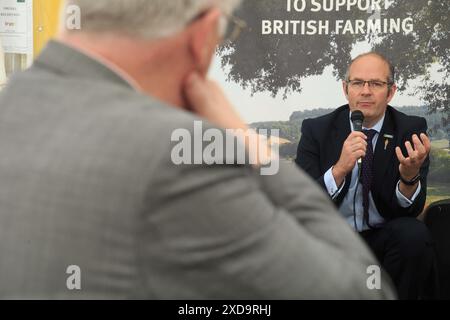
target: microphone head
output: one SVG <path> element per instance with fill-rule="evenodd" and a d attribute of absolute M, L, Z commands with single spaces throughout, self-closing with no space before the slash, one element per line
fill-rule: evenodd
<path fill-rule="evenodd" d="M 362 131 L 362 125 L 364 120 L 364 116 L 362 112 L 360 110 L 356 110 L 351 113 L 351 121 L 353 125 L 355 131 Z"/>
<path fill-rule="evenodd" d="M 352 112 L 351 116 L 351 120 L 352 122 L 356 121 L 360 121 L 363 122 L 364 120 L 364 115 L 360 110 L 356 110 Z"/>

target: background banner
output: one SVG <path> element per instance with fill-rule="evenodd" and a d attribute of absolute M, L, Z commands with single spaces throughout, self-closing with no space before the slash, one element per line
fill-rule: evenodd
<path fill-rule="evenodd" d="M 373 50 L 381 53 L 391 60 L 396 68 L 396 82 L 400 90 L 390 104 L 405 113 L 423 116 L 427 119 L 430 135 L 433 145 L 429 178 L 428 203 L 439 199 L 450 198 L 450 156 L 449 152 L 450 118 L 449 100 L 450 46 L 449 32 L 450 28 L 450 2 L 446 0 L 396 0 L 392 1 L 376 0 L 244 0 L 240 9 L 235 15 L 247 23 L 236 40 L 222 46 L 217 53 L 211 76 L 225 87 L 225 91 L 246 121 L 256 128 L 280 128 L 280 151 L 283 158 L 291 161 L 295 158 L 302 120 L 316 117 L 330 112 L 346 102 L 341 83 L 348 65 L 354 56 Z"/>

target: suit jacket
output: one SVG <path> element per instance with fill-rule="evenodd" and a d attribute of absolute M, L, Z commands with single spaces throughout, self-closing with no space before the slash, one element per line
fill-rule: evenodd
<path fill-rule="evenodd" d="M 420 117 L 407 115 L 388 106 L 385 115 L 384 122 L 375 147 L 373 167 L 374 172 L 371 192 L 376 206 L 380 214 L 387 220 L 404 216 L 410 216 L 415 217 L 421 213 L 425 204 L 427 183 L 427 176 L 429 165 L 429 158 L 424 162 L 420 170 L 421 191 L 411 206 L 407 208 L 399 206 L 395 190 L 400 177 L 399 172 L 399 163 L 395 151 L 395 146 L 400 146 L 404 155 L 408 155 L 404 143 L 411 140 L 413 134 L 426 133 L 427 129 L 426 119 Z M 349 105 L 343 105 L 331 113 L 318 118 L 304 120 L 302 126 L 302 134 L 297 153 L 296 163 L 314 178 L 322 188 L 326 189 L 324 178 L 326 171 L 336 164 L 340 157 L 343 145 L 351 131 L 349 116 Z M 351 180 L 351 172 L 345 179 L 344 188 L 334 200 L 335 204 L 339 206 L 348 192 Z M 391 136 L 394 138 L 385 138 L 385 135 Z M 385 149 L 386 139 L 388 139 L 388 143 Z"/>
<path fill-rule="evenodd" d="M 175 165 L 171 159 L 172 135 L 176 129 L 185 129 L 193 136 L 194 121 L 202 120 L 194 115 L 137 92 L 122 78 L 102 64 L 63 44 L 52 41 L 30 69 L 13 77 L 0 97 L 0 298 L 110 298 L 191 299 L 292 298 L 394 298 L 388 279 L 383 277 L 382 290 L 366 290 L 366 266 L 377 263 L 369 250 L 352 232 L 320 189 L 294 166 L 282 164 L 279 173 L 273 176 L 262 176 L 250 166 L 226 165 Z M 204 129 L 214 127 L 204 120 Z"/>

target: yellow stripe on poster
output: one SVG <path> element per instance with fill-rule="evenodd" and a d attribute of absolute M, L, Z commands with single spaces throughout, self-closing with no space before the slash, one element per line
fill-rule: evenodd
<path fill-rule="evenodd" d="M 33 0 L 33 13 L 34 27 L 33 31 L 34 43 L 34 56 L 36 57 L 45 46 L 48 41 L 55 35 L 58 29 L 60 9 L 61 8 L 62 0 Z"/>

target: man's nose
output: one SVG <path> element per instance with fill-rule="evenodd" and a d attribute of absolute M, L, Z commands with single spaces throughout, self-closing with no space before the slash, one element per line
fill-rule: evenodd
<path fill-rule="evenodd" d="M 371 90 L 368 82 L 365 82 L 362 89 L 361 94 L 364 95 L 371 95 L 372 93 L 372 91 Z"/>

